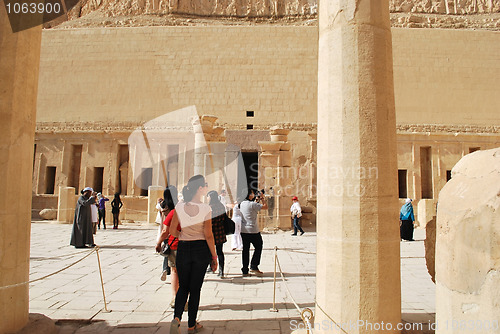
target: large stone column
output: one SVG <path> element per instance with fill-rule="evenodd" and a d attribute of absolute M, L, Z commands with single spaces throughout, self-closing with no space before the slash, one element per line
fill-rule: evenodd
<path fill-rule="evenodd" d="M 320 2 L 319 15 L 318 114 L 318 193 L 316 317 L 315 323 L 330 323 L 328 316 L 336 322 L 355 325 L 345 329 L 350 333 L 379 333 L 381 324 L 395 328 L 401 317 L 400 266 L 397 190 L 396 135 L 392 64 L 392 50 L 388 0 L 332 0 Z M 317 331 L 326 333 L 329 328 L 324 326 Z M 397 333 L 395 329 L 383 333 Z"/>
<path fill-rule="evenodd" d="M 0 144 L 0 187 L 4 195 L 0 201 L 0 287 L 28 281 L 29 277 L 29 260 L 32 176 L 36 105 L 41 38 L 41 26 L 16 33 L 12 32 L 4 5 L 0 4 L 0 129 L 2 136 Z M 19 287 L 0 290 L 0 333 L 15 332 L 21 329 L 28 321 L 29 304 L 28 285 L 23 285 Z"/>

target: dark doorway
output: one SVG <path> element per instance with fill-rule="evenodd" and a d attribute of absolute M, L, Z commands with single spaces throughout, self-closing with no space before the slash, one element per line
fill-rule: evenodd
<path fill-rule="evenodd" d="M 398 170 L 398 178 L 399 194 L 399 198 L 407 198 L 407 170 Z"/>
<path fill-rule="evenodd" d="M 95 167 L 94 170 L 94 176 L 93 183 L 94 191 L 98 192 L 102 192 L 103 182 L 104 171 L 104 167 Z"/>
<path fill-rule="evenodd" d="M 420 156 L 421 188 L 422 192 L 421 194 L 423 199 L 433 199 L 433 186 L 432 163 L 432 151 L 431 147 L 420 147 Z"/>
<path fill-rule="evenodd" d="M 117 180 L 117 192 L 124 195 L 127 195 L 127 186 L 128 170 L 129 154 L 129 150 L 128 145 L 119 145 L 118 159 Z"/>
<path fill-rule="evenodd" d="M 141 180 L 140 184 L 141 190 L 140 192 L 140 196 L 148 196 L 148 189 L 152 184 L 153 173 L 153 169 L 151 168 L 143 168 L 142 171 L 140 179 Z"/>
<path fill-rule="evenodd" d="M 249 188 L 254 190 L 258 190 L 258 152 L 242 152 L 242 156 L 244 164 L 246 176 L 246 181 Z"/>
<path fill-rule="evenodd" d="M 71 153 L 70 160 L 71 158 L 68 180 L 68 187 L 75 187 L 75 194 L 79 194 L 80 190 L 79 191 L 80 171 L 83 145 L 71 145 Z"/>
<path fill-rule="evenodd" d="M 47 166 L 46 169 L 46 179 L 45 177 L 46 183 L 46 189 L 45 194 L 54 194 L 55 185 L 56 173 L 56 167 L 54 166 Z"/>

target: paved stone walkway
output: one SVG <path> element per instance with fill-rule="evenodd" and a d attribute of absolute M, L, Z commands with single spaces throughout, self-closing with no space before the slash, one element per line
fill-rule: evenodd
<path fill-rule="evenodd" d="M 60 333 L 168 333 L 173 311 L 168 305 L 172 297 L 170 284 L 160 281 L 162 257 L 155 254 L 153 249 L 158 227 L 149 225 L 125 225 L 116 230 L 97 230 L 96 243 L 101 247 L 100 256 L 109 312 L 105 313 L 96 254 L 90 256 L 72 267 L 56 275 L 30 285 L 30 312 L 43 314 L 59 322 L 61 326 Z M 281 281 L 277 282 L 276 300 L 278 312 L 270 312 L 273 300 L 273 248 L 277 245 L 280 262 L 293 297 L 301 308 L 314 306 L 315 286 L 315 256 L 316 234 L 311 231 L 300 237 L 292 237 L 289 232 L 279 232 L 275 234 L 263 234 L 264 248 L 261 269 L 266 274 L 262 277 L 241 278 L 241 252 L 231 250 L 228 242 L 225 246 L 227 279 L 221 279 L 213 274 L 207 274 L 201 296 L 199 319 L 207 329 L 203 333 L 291 333 L 290 321 L 300 318 Z M 435 287 L 426 271 L 423 249 L 424 230 L 416 230 L 416 237 L 419 241 L 401 243 L 402 264 L 403 320 L 411 322 L 426 322 L 433 320 Z M 87 251 L 71 256 L 81 250 L 69 246 L 71 225 L 33 223 L 31 234 L 31 280 L 56 271 L 82 258 Z M 186 320 L 182 322 L 183 333 L 187 332 Z"/>

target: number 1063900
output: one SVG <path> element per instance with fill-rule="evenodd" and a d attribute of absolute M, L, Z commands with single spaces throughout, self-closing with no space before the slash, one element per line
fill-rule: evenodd
<path fill-rule="evenodd" d="M 27 13 L 33 14 L 38 13 L 40 14 L 45 13 L 49 14 L 53 13 L 57 14 L 62 12 L 62 7 L 60 3 L 49 3 L 51 2 L 43 3 L 36 3 L 17 2 L 13 3 L 7 3 L 5 4 L 8 14 L 29 14 Z"/>

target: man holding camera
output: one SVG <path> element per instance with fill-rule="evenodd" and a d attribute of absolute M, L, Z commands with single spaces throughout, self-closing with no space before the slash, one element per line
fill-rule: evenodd
<path fill-rule="evenodd" d="M 263 246 L 263 241 L 259 229 L 257 217 L 258 213 L 261 209 L 267 209 L 267 204 L 264 196 L 263 195 L 263 189 L 261 192 L 257 192 L 257 197 L 252 189 L 249 189 L 247 195 L 243 201 L 238 205 L 241 212 L 242 219 L 241 234 L 243 243 L 242 260 L 242 273 L 244 277 L 249 276 L 249 263 L 250 265 L 250 272 L 258 276 L 262 276 L 263 274 L 258 267 L 260 263 Z M 250 245 L 251 243 L 255 249 L 251 262 L 249 261 Z"/>

